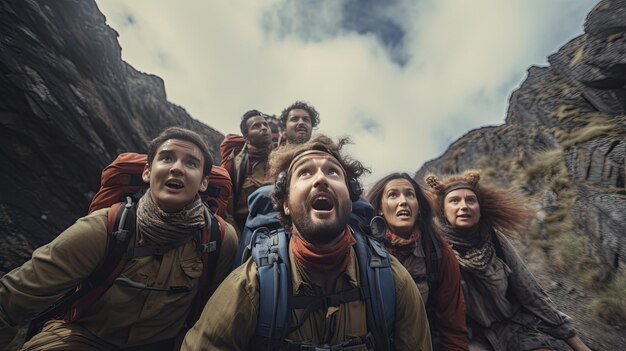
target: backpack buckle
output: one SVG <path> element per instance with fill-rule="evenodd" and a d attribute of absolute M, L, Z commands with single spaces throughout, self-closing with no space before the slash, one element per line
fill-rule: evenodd
<path fill-rule="evenodd" d="M 210 241 L 212 242 L 205 243 L 200 245 L 200 251 L 203 253 L 209 253 L 213 252 L 217 250 L 217 245 L 216 241 Z"/>
<path fill-rule="evenodd" d="M 112 236 L 117 240 L 122 241 L 124 241 L 129 233 L 129 231 L 124 229 L 119 229 L 119 230 L 112 232 Z"/>

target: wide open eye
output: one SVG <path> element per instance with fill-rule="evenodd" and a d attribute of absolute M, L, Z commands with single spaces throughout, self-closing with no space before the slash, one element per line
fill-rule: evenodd
<path fill-rule="evenodd" d="M 199 163 L 198 161 L 193 159 L 189 159 L 188 161 L 187 159 L 186 165 L 191 168 L 197 168 L 199 167 Z"/>
<path fill-rule="evenodd" d="M 300 177 L 306 177 L 311 175 L 311 173 L 309 169 L 307 168 L 302 168 L 297 172 L 297 176 Z"/>
<path fill-rule="evenodd" d="M 327 172 L 327 175 L 334 176 L 339 175 L 340 173 L 340 171 L 336 168 L 329 168 Z"/>
<path fill-rule="evenodd" d="M 160 154 L 158 158 L 158 161 L 165 162 L 165 163 L 169 163 L 173 161 L 173 157 L 169 154 L 163 153 L 165 154 Z"/>

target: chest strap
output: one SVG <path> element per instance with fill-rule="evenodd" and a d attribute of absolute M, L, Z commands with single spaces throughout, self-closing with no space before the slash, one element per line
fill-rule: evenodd
<path fill-rule="evenodd" d="M 284 348 L 289 351 L 339 351 L 361 345 L 365 345 L 367 349 L 373 350 L 375 345 L 373 336 L 369 331 L 366 335 L 359 337 L 350 339 L 340 343 L 333 345 L 316 345 L 312 343 L 307 341 L 303 342 L 299 342 L 288 339 L 285 340 L 283 344 Z"/>
<path fill-rule="evenodd" d="M 289 309 L 304 309 L 303 314 L 296 324 L 288 327 L 285 335 L 288 335 L 295 330 L 301 327 L 308 318 L 312 311 L 322 309 L 328 309 L 328 307 L 336 307 L 354 301 L 364 301 L 369 298 L 369 291 L 360 287 L 357 287 L 352 289 L 333 294 L 329 294 L 318 296 L 303 295 L 301 296 L 291 296 L 288 303 Z"/>

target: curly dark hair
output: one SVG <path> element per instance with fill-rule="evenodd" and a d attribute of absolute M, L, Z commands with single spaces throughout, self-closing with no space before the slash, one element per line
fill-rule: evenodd
<path fill-rule="evenodd" d="M 310 150 L 318 150 L 326 152 L 332 156 L 338 161 L 345 171 L 347 185 L 350 179 L 357 181 L 359 177 L 365 173 L 370 173 L 370 170 L 363 165 L 360 161 L 352 159 L 349 155 L 342 154 L 341 149 L 347 144 L 351 143 L 350 139 L 346 137 L 340 138 L 337 143 L 333 142 L 330 138 L 322 134 L 318 134 L 304 144 L 290 144 L 275 150 L 271 153 L 269 158 L 270 174 L 275 180 L 274 189 L 271 195 L 272 201 L 280 219 L 287 230 L 291 230 L 292 222 L 290 217 L 285 215 L 283 204 L 288 197 L 289 193 L 289 186 L 291 175 L 287 173 L 291 163 L 294 158 L 304 152 Z"/>
<path fill-rule="evenodd" d="M 367 193 L 365 197 L 372 205 L 374 208 L 374 213 L 377 214 L 382 207 L 382 199 L 385 186 L 391 181 L 397 179 L 406 179 L 413 187 L 417 198 L 419 209 L 419 215 L 415 223 L 422 233 L 433 231 L 432 218 L 432 207 L 425 193 L 416 181 L 407 173 L 396 172 L 388 175 L 376 182 Z"/>
<path fill-rule="evenodd" d="M 320 123 L 319 114 L 313 106 L 302 101 L 296 101 L 281 112 L 280 119 L 281 126 L 284 128 L 286 127 L 287 118 L 290 111 L 296 109 L 300 109 L 304 110 L 308 112 L 311 118 L 312 127 L 314 128 Z"/>
<path fill-rule="evenodd" d="M 536 211 L 528 205 L 528 200 L 514 188 L 500 188 L 486 184 L 479 184 L 480 178 L 480 170 L 467 170 L 463 173 L 447 176 L 440 180 L 437 176 L 430 174 L 424 180 L 431 188 L 435 205 L 434 211 L 436 216 L 441 223 L 448 223 L 444 211 L 444 201 L 447 194 L 451 191 L 460 187 L 472 190 L 476 194 L 481 214 L 479 225 L 488 228 L 493 228 L 509 237 L 516 237 L 519 230 L 523 229 L 534 216 Z"/>

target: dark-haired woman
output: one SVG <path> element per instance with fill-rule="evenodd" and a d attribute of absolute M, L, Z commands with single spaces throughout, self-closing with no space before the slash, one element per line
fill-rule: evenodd
<path fill-rule="evenodd" d="M 387 232 L 383 240 L 388 251 L 402 263 L 412 276 L 418 287 L 426 306 L 431 332 L 434 350 L 468 350 L 468 338 L 465 320 L 465 309 L 460 280 L 459 266 L 450 245 L 435 232 L 431 223 L 432 213 L 430 204 L 418 184 L 406 173 L 393 173 L 376 182 L 366 196 L 378 215 L 383 217 L 387 224 Z"/>
<path fill-rule="evenodd" d="M 534 211 L 528 207 L 522 197 L 509 190 L 479 185 L 480 176 L 478 171 L 470 170 L 461 175 L 449 176 L 441 181 L 432 174 L 425 179 L 435 195 L 437 217 L 457 256 L 460 266 L 467 312 L 467 324 L 470 331 L 470 350 L 506 350 L 515 351 L 538 350 L 552 350 L 550 337 L 563 340 L 574 350 L 590 350 L 575 332 L 570 318 L 556 310 L 546 294 L 533 277 L 507 238 L 522 229 L 527 220 L 533 217 Z"/>

